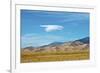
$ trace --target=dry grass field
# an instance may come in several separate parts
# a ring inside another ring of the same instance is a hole
[[[67,61],[80,60],[84,60],[89,59],[89,50],[83,50],[83,51],[69,52],[63,52],[65,51],[61,52],[33,52],[21,53],[21,63],[25,63],[36,62],[43,62],[56,61]]]

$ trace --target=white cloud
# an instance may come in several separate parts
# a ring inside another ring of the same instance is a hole
[[[58,25],[40,25],[40,27],[44,27],[46,32],[49,32],[59,30],[61,30],[65,27]]]

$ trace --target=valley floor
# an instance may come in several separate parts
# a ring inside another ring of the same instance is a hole
[[[28,54],[22,53],[21,54],[21,63],[25,63],[38,62],[43,62],[56,61],[66,61],[79,60],[85,60],[89,59],[89,51],[87,50],[83,51],[73,52],[50,52],[46,53],[48,52],[43,53],[39,52],[36,53],[36,52]]]

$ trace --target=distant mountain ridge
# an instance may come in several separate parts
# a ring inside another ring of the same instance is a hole
[[[23,50],[22,51],[28,50],[26,51],[30,50],[28,51],[38,52],[42,52],[47,51],[45,52],[49,51],[47,52],[54,51],[71,51],[78,50],[89,49],[89,37],[87,37],[73,41],[67,42],[54,42],[47,45],[45,45],[38,47],[31,47],[33,46],[23,48]]]
[[[40,47],[53,46],[61,45],[65,43],[72,43],[79,42],[85,44],[89,44],[89,37],[87,37],[73,41],[67,42],[54,42],[47,45],[40,46]]]
[[[47,45],[39,46],[42,47],[51,46],[51,47],[63,44],[65,42],[54,42],[52,43],[51,43]]]
[[[75,41],[78,41],[89,44],[89,39],[91,38],[88,37],[84,37],[86,38],[83,38]]]

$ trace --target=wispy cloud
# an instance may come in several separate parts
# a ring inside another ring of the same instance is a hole
[[[40,25],[40,27],[44,27],[46,32],[49,32],[58,30],[62,30],[64,27],[60,25]]]
[[[62,39],[60,38],[64,38],[62,36],[52,35],[46,35],[42,36],[38,34],[25,34],[27,35],[23,35],[21,38],[22,43],[21,41],[21,47],[34,46],[35,47],[45,45],[51,43],[55,41],[60,41]]]

